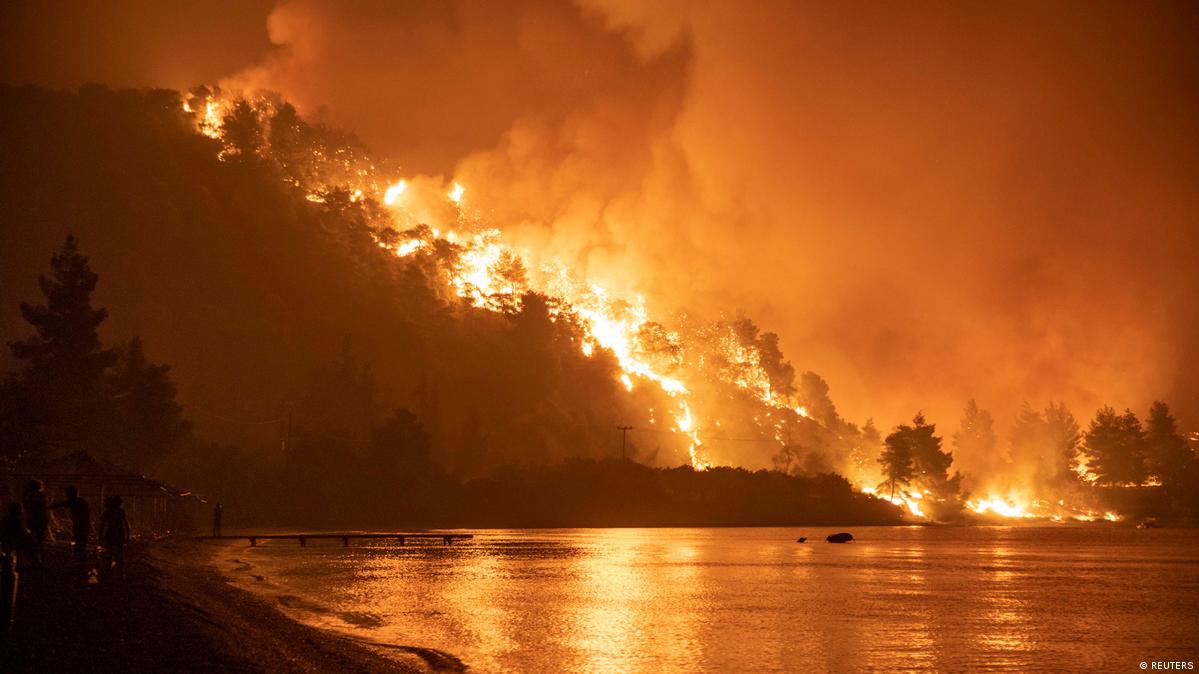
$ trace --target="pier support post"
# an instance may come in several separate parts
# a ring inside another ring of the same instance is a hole
[[[257,538],[253,537],[250,538],[250,543],[251,547],[256,547],[257,543]]]
[[[299,542],[301,547],[306,547],[307,539],[307,538],[302,536],[300,537],[299,538]]]

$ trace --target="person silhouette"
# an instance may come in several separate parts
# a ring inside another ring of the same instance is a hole
[[[104,566],[106,570],[113,569],[121,576],[124,571],[124,547],[130,536],[130,528],[126,512],[122,505],[122,498],[118,496],[111,496],[105,499],[105,510],[101,514],[99,536],[107,552],[108,560]]]
[[[6,513],[0,520],[0,552],[6,553],[24,551],[30,545],[30,535],[23,522],[21,503],[10,503]]]
[[[28,482],[23,498],[26,520],[32,539],[30,551],[35,565],[41,566],[41,545],[47,540],[51,522],[51,518],[48,508],[48,503],[42,481],[34,479]]]
[[[72,541],[76,558],[81,564],[87,562],[87,546],[91,528],[89,503],[78,495],[78,489],[74,486],[68,486],[65,491],[67,498],[52,505],[50,509],[67,508],[72,518]]]
[[[221,536],[221,527],[223,511],[222,504],[218,502],[215,505],[213,511],[213,531],[212,535],[215,537]]]

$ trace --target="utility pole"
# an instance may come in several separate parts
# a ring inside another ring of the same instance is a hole
[[[633,428],[632,426],[617,426],[617,429],[622,431],[622,460],[627,460],[627,432]]]

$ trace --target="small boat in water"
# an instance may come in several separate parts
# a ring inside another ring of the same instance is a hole
[[[855,538],[849,533],[842,532],[826,536],[826,542],[833,543],[845,543],[852,542]]]

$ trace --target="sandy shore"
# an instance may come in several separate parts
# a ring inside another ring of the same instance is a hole
[[[375,647],[298,623],[285,616],[272,601],[230,585],[215,564],[215,548],[183,538],[133,546],[128,555],[128,568],[123,578],[113,578],[89,585],[62,548],[48,551],[45,569],[22,569],[16,621],[11,631],[0,639],[0,661],[5,672],[415,672],[461,668],[458,662],[420,649],[395,646],[386,657]]]

